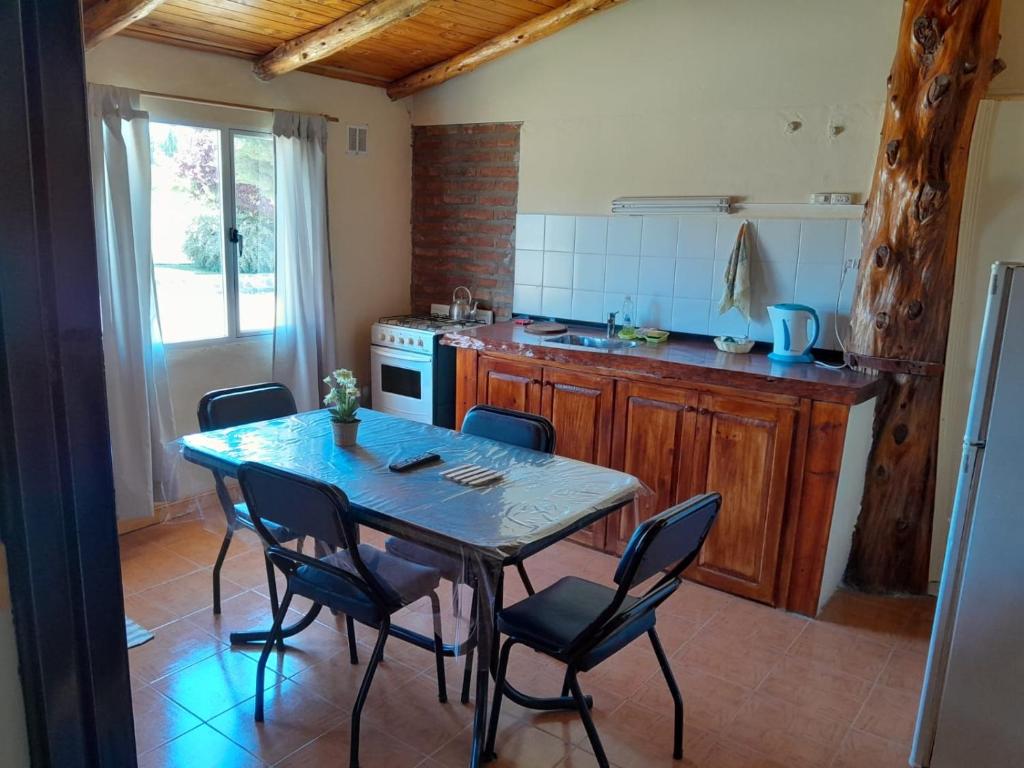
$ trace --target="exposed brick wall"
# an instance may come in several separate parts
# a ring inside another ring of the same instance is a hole
[[[412,263],[411,304],[414,312],[427,312],[431,302],[449,304],[453,290],[460,285],[468,286],[482,308],[495,309],[496,319],[508,319],[511,314],[513,285],[514,235],[518,188],[520,124],[492,124],[417,126],[413,128],[412,230]]]

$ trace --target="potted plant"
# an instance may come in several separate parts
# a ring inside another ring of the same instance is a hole
[[[359,390],[357,380],[348,369],[338,369],[323,380],[331,389],[322,402],[328,407],[332,423],[334,443],[339,446],[346,447],[355,445],[360,421],[356,416],[359,405]]]

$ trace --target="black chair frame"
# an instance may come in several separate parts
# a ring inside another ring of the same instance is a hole
[[[359,552],[359,520],[344,493],[331,485],[260,464],[248,463],[239,468],[238,477],[257,532],[267,544],[267,556],[286,577],[286,589],[258,661],[254,718],[258,723],[264,720],[264,685],[266,665],[273,646],[300,632],[314,622],[323,606],[316,602],[303,618],[287,628],[283,625],[293,597],[292,580],[299,568],[307,566],[339,579],[367,598],[373,606],[373,615],[355,616],[346,612],[347,622],[356,619],[379,632],[352,710],[350,749],[350,768],[359,768],[359,730],[362,712],[376,669],[382,660],[387,638],[394,636],[434,652],[438,679],[439,698],[442,703],[447,700],[440,620],[440,606],[436,590],[428,595],[433,611],[434,635],[432,639],[392,624],[390,616],[405,605],[400,596],[392,592],[366,565]],[[324,561],[282,546],[277,543],[259,511],[258,502],[250,495],[247,477],[255,472],[300,481],[324,496],[336,513],[333,520],[333,536],[326,538],[327,543],[346,551],[355,570],[355,574]],[[357,663],[354,631],[348,632],[351,663]]]
[[[542,648],[510,638],[502,646],[499,658],[494,697],[484,754],[487,760],[494,759],[496,735],[511,649],[517,644],[526,645],[567,664],[561,695],[573,697],[599,766],[608,768],[609,763],[590,713],[591,703],[581,690],[577,675],[590,669],[586,661],[588,655],[627,626],[646,617],[677,590],[681,584],[681,574],[696,558],[716,518],[722,500],[718,492],[700,495],[673,507],[644,522],[635,530],[619,563],[614,579],[618,586],[609,605],[564,648]],[[662,531],[683,516],[699,511],[710,504],[715,507],[694,548],[668,570],[633,604],[622,610],[630,589],[655,575],[643,568],[645,556]],[[683,759],[683,729],[684,703],[669,662],[654,626],[647,633],[674,703],[673,759]]]

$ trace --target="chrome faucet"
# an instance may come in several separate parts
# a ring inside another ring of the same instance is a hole
[[[616,320],[617,312],[609,312],[607,323],[606,334],[609,339],[613,338],[615,335]]]

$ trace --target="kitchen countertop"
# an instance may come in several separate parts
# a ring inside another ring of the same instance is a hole
[[[672,335],[666,342],[612,350],[597,349],[553,343],[549,339],[559,335],[543,336],[527,333],[524,327],[509,321],[448,333],[442,339],[442,343],[450,346],[570,365],[577,365],[665,378],[678,378],[726,386],[755,387],[761,391],[853,405],[868,400],[877,394],[881,385],[878,377],[849,370],[833,370],[810,364],[782,364],[769,360],[766,354],[755,351],[748,354],[730,354],[719,351],[710,338]],[[603,328],[568,324],[568,333],[604,337]]]

